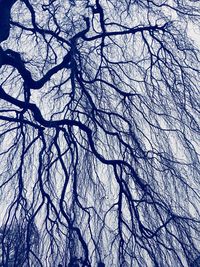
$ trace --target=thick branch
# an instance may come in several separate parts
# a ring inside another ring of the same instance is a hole
[[[16,1],[17,0],[1,0],[0,3],[0,42],[4,41],[9,37],[10,29],[10,12],[13,5]]]
[[[62,62],[48,71],[40,80],[36,81],[32,78],[31,73],[29,70],[27,70],[23,61],[20,56],[20,54],[11,50],[9,50],[3,51],[1,48],[0,55],[0,59],[1,65],[9,65],[17,69],[27,86],[31,89],[39,89],[43,87],[46,82],[50,80],[53,75],[64,68],[68,68],[70,67],[71,57],[71,52],[69,51],[67,55],[64,57]]]

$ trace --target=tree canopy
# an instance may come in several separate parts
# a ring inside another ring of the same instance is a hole
[[[0,199],[2,236],[0,242],[2,264],[6,267],[6,247],[10,234],[9,229],[16,229],[16,225],[23,225],[23,233],[25,256],[18,266],[99,266],[125,266],[143,267],[192,266],[200,254],[200,214],[199,210],[200,198],[200,166],[199,162],[200,126],[199,52],[197,38],[200,22],[200,2],[193,0],[44,0],[0,0],[0,7],[0,163]],[[36,241],[32,243],[31,225],[35,225]]]

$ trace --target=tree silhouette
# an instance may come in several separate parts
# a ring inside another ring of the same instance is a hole
[[[199,1],[115,0],[49,1],[18,0],[16,1],[0,1],[0,27],[0,40],[1,44],[0,51],[1,80],[0,89],[0,171],[1,225],[3,230],[1,236],[1,255],[3,266],[8,266],[8,259],[15,258],[14,266],[128,266],[141,267],[193,266],[200,253],[200,222],[199,205],[200,201],[199,134],[200,103],[199,76],[199,51],[195,42],[200,20],[200,10]],[[31,224],[37,229],[37,241],[33,247],[31,239]],[[11,230],[13,225],[23,225],[23,231]],[[26,254],[16,252],[21,245]]]
[[[0,266],[12,267],[17,266],[26,266],[31,263],[31,266],[39,266],[35,264],[35,258],[33,262],[30,257],[26,255],[38,253],[39,243],[39,234],[37,228],[33,222],[30,226],[30,221],[27,226],[21,217],[21,222],[17,224],[17,222],[12,225],[6,225],[1,229],[0,234],[0,245],[1,255]]]

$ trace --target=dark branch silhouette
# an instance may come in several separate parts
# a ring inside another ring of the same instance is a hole
[[[199,86],[200,74],[198,45],[194,40],[200,24],[200,7],[197,1],[150,1],[102,0],[64,1],[2,0],[0,4],[0,176],[0,266],[37,267],[105,267],[109,266],[160,267],[170,266],[185,267],[198,267],[200,254],[200,202],[199,139],[200,127],[199,115],[200,111]]]
[[[11,9],[13,5],[16,1],[17,0],[0,0],[0,42],[4,41],[9,37],[10,27],[10,15]]]

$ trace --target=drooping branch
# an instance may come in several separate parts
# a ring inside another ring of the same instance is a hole
[[[26,257],[22,256],[27,266],[79,266],[134,266],[138,267],[163,266],[189,266],[199,255],[199,203],[200,199],[199,184],[199,96],[199,66],[198,51],[187,36],[187,29],[199,12],[196,3],[184,2],[175,0],[161,3],[154,1],[105,1],[101,0],[91,1],[46,1],[41,3],[30,0],[23,0],[20,6],[20,18],[15,11],[12,15],[13,38],[7,38],[0,51],[1,74],[0,97],[0,156],[1,168],[0,197],[6,208],[4,219],[7,230],[15,219],[16,225],[20,222],[36,223],[41,237],[38,252],[31,244],[30,227],[25,223],[24,240]],[[6,249],[6,240],[9,240],[9,232],[3,231],[3,263],[11,256]]]

